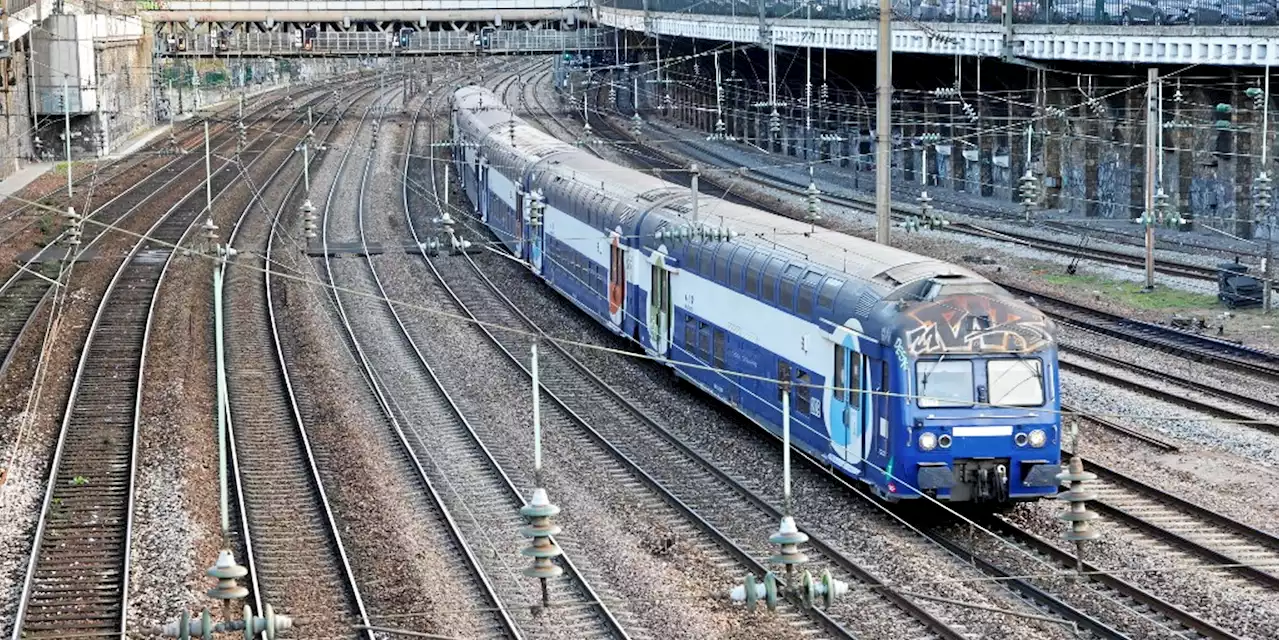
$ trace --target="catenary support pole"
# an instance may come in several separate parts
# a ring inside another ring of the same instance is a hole
[[[206,198],[206,214],[212,216],[211,156],[209,126],[208,121],[203,122],[206,178],[205,184]]]
[[[1144,220],[1145,224],[1145,287],[1149,290],[1155,287],[1154,275],[1155,215],[1156,168],[1157,164],[1156,152],[1158,129],[1158,69],[1151,66],[1148,70],[1146,135],[1145,148]]]
[[[877,76],[876,174],[876,212],[877,216],[876,243],[889,244],[891,200],[890,186],[891,140],[891,120],[890,113],[892,101],[891,34],[891,19],[892,5],[891,0],[879,0],[879,16],[878,43],[876,56]]]
[[[71,144],[70,101],[69,83],[67,77],[64,75],[63,90],[64,124],[64,136],[66,163],[67,181],[67,194],[69,198],[73,196],[73,186]]]

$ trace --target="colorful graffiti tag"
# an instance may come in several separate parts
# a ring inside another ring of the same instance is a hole
[[[1028,352],[1053,342],[1052,325],[1040,311],[1022,304],[997,301],[987,296],[963,294],[943,297],[916,305],[905,312],[903,321],[908,351],[914,354],[1008,352]]]

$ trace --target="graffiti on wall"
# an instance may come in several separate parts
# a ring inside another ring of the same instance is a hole
[[[941,297],[909,308],[903,315],[907,349],[913,354],[1008,352],[1028,352],[1044,347],[1053,341],[1050,323],[1041,313],[1032,308],[998,301],[986,296],[965,294]]]

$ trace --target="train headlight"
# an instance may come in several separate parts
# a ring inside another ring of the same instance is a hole
[[[936,448],[937,444],[937,438],[932,432],[924,432],[920,434],[918,441],[919,447],[921,451],[930,451]]]
[[[1028,439],[1031,446],[1035,448],[1043,447],[1046,443],[1047,439],[1046,433],[1040,429],[1035,429],[1029,432],[1029,436]]]
[[[950,447],[952,443],[952,436],[948,434],[942,434],[938,439],[938,443],[941,448],[946,449]]]
[[[1026,446],[1028,442],[1028,438],[1027,433],[1019,432],[1014,435],[1014,442],[1016,446],[1022,447]]]

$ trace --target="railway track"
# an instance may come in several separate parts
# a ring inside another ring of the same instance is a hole
[[[506,443],[495,442],[468,420],[457,400],[445,388],[422,348],[422,332],[415,329],[415,317],[403,315],[391,305],[383,305],[383,328],[391,328],[403,348],[391,354],[400,360],[383,360],[384,369],[409,378],[396,394],[407,419],[418,418],[433,426],[428,437],[415,443],[419,455],[431,456],[436,475],[452,478],[451,491],[443,496],[452,512],[467,515],[459,521],[464,539],[484,542],[480,559],[498,597],[512,612],[521,633],[529,637],[549,637],[556,625],[566,628],[571,637],[643,638],[630,612],[616,610],[609,596],[596,590],[595,579],[575,563],[576,549],[565,540],[557,540],[565,552],[560,561],[565,573],[547,582],[550,599],[558,604],[552,610],[555,620],[540,620],[530,616],[530,606],[539,600],[535,583],[518,575],[506,562],[529,543],[517,533],[524,523],[518,512],[526,500],[506,470],[520,468]],[[421,190],[411,199],[407,173],[402,179],[402,201],[406,227],[417,242],[426,240],[412,224],[410,213],[415,204],[424,204]],[[431,173],[431,184],[418,187],[435,190],[434,165],[416,156],[405,165],[406,172]],[[372,289],[387,294],[383,278],[371,259],[367,261]],[[439,296],[448,295],[448,289],[432,287]],[[422,110],[415,112],[415,123],[421,116]],[[495,536],[494,529],[507,533]]]
[[[1005,283],[997,283],[1016,295],[1033,298],[1039,308],[1059,322],[1191,359],[1227,368],[1273,382],[1280,373],[1280,355],[1200,334],[1137,320],[1092,308],[1038,292],[1034,292]]]
[[[372,633],[357,631],[355,624],[369,625],[360,591],[355,582],[309,440],[287,368],[273,306],[270,258],[277,249],[274,229],[302,176],[299,170],[273,212],[263,211],[263,202],[250,202],[239,216],[229,240],[239,248],[239,256],[222,266],[227,309],[225,326],[228,369],[227,389],[230,412],[228,431],[240,532],[258,612],[266,602],[296,618],[312,621],[306,632],[316,637],[372,638]],[[346,107],[336,99],[334,120],[325,135],[326,141],[338,127]],[[375,89],[358,86],[347,88],[355,94],[350,103],[357,103]],[[288,159],[264,182],[264,190],[274,187]]]
[[[1089,576],[1088,580],[1078,581],[1079,585],[1091,591],[1103,600],[1119,604],[1124,609],[1152,624],[1164,633],[1177,637],[1236,640],[1239,636],[1208,621],[1182,607],[1084,559],[1079,565]],[[996,517],[982,521],[988,529],[1046,565],[1055,566],[1066,572],[1074,571],[1078,565],[1075,555],[1005,519]]]
[[[13,639],[84,634],[123,635],[128,601],[129,551],[139,408],[145,376],[145,359],[156,293],[175,251],[206,207],[198,195],[204,190],[196,185],[154,222],[120,265],[99,304],[78,364],[59,435],[12,634]],[[219,195],[231,188],[239,174],[227,170],[232,161],[222,161],[212,177],[212,193]],[[261,134],[250,145],[273,141],[267,134]]]
[[[145,150],[140,151],[121,159],[109,162],[86,173],[77,169],[74,178],[81,186],[79,190],[83,194],[86,184],[90,185],[88,194],[78,208],[94,210],[92,203],[97,191],[119,180],[132,185],[145,176],[134,173],[154,171],[146,163],[147,153],[156,153],[164,149],[171,149],[169,141],[161,142],[157,141],[148,144]],[[67,206],[76,206],[76,202],[65,197],[65,186],[59,186],[32,197],[6,213],[0,214],[0,226],[25,214],[34,213],[40,204],[64,211]],[[201,144],[202,134],[197,128],[201,121],[193,119],[185,123],[180,131],[173,130],[173,136],[175,142],[180,134],[183,140],[177,144],[180,149],[188,150]],[[38,222],[37,217],[0,237],[0,245],[3,245]]]
[[[1059,365],[1061,369],[1135,391],[1201,413],[1245,426],[1269,432],[1278,432],[1275,415],[1280,409],[1275,403],[1234,392],[1214,386],[1092,351],[1059,344]],[[1110,372],[1107,367],[1134,373],[1137,377]],[[1160,384],[1153,384],[1143,381],[1142,377],[1156,378]],[[1243,410],[1247,406],[1251,410]]]
[[[392,303],[350,295],[335,288],[336,308],[349,345],[356,357],[383,412],[381,423],[395,435],[403,465],[419,481],[422,491],[417,511],[435,520],[445,542],[441,555],[448,562],[477,617],[466,637],[544,637],[556,626],[531,606],[538,598],[536,584],[510,565],[525,541],[516,534],[522,523],[517,511],[524,504],[517,489],[499,466],[418,349]],[[342,221],[343,228],[353,223],[364,258],[338,263],[328,252],[330,237],[338,235],[327,215],[324,223],[325,271],[334,287],[387,294],[371,244],[367,195],[376,154],[367,155],[359,177],[354,221]],[[600,635],[625,637],[607,612],[588,606],[556,616],[556,623],[585,638]],[[569,573],[549,582],[550,597],[558,603],[579,602],[590,605],[599,598],[579,583],[572,562],[568,562]],[[412,156],[406,153],[401,182],[402,201],[407,207],[408,173]],[[330,212],[349,155],[335,178],[325,210]],[[411,127],[407,145],[412,148],[415,128]]]
[[[0,379],[4,375],[14,356],[14,349],[50,296],[52,288],[50,279],[56,279],[58,272],[58,258],[66,251],[61,241],[66,234],[62,231],[50,242],[38,250],[0,285]],[[91,222],[84,222],[81,253],[86,255],[97,248],[108,227],[119,224],[152,202],[193,179],[203,176],[203,158],[201,154],[185,154],[171,159],[106,202],[87,212],[81,211]],[[235,134],[226,127],[211,127],[214,149],[222,149]],[[256,112],[250,126],[268,117],[271,108],[263,108]]]
[[[1192,503],[1089,459],[1085,467],[1098,476],[1097,480],[1086,483],[1086,487],[1098,495],[1098,499],[1090,504],[1104,515],[1141,531],[1213,565],[1224,567],[1216,570],[1234,573],[1266,589],[1274,591],[1280,589],[1277,573],[1280,569],[1280,538],[1204,507]]]

